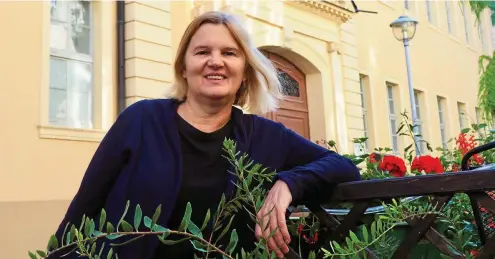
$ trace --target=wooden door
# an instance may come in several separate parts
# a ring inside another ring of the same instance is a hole
[[[287,60],[276,54],[268,52],[263,52],[274,64],[277,68],[283,88],[283,92],[285,99],[281,101],[278,110],[267,115],[268,118],[275,121],[283,124],[288,128],[308,139],[310,138],[309,129],[309,122],[305,76],[297,67]]]

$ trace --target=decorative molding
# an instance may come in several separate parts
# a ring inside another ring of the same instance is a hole
[[[54,126],[43,125],[38,127],[39,131],[39,137],[43,139],[49,139],[70,140],[74,141],[95,142],[101,142],[107,131],[102,130],[90,129],[80,129],[60,127]]]
[[[285,26],[283,29],[283,42],[284,48],[291,50],[291,43],[293,39],[294,32],[293,28],[289,26]]]
[[[340,23],[344,23],[352,18],[353,12],[346,8],[346,4],[345,1],[338,0],[324,1],[301,0],[299,1],[287,1],[286,3],[302,8],[322,16],[336,21]]]
[[[327,49],[328,53],[332,53],[335,52],[340,55],[341,53],[341,47],[340,43],[334,42],[328,42],[327,45]]]

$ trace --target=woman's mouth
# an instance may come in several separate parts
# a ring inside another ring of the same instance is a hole
[[[212,75],[208,76],[205,76],[206,79],[211,80],[222,80],[226,78],[226,77],[219,75]]]

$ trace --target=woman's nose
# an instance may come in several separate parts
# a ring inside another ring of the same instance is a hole
[[[222,67],[224,65],[223,60],[221,54],[217,53],[212,53],[208,61],[208,66],[214,67],[215,68]]]

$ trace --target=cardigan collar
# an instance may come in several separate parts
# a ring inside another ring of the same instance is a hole
[[[236,151],[240,153],[248,153],[250,146],[251,142],[251,138],[252,126],[250,123],[246,123],[245,118],[244,112],[236,106],[232,106],[232,110],[231,117],[233,121],[233,134],[234,140],[236,144]],[[166,123],[171,123],[175,126],[175,130],[177,130],[177,126],[174,119],[177,113],[177,109],[181,101],[174,99],[169,99],[171,105],[170,109],[166,109],[167,113]],[[231,196],[233,193],[235,185],[233,183],[237,181],[237,177],[235,173],[235,169],[231,164],[229,167],[229,183],[227,186],[225,193],[227,197]],[[177,141],[178,139],[178,131],[177,133]]]

